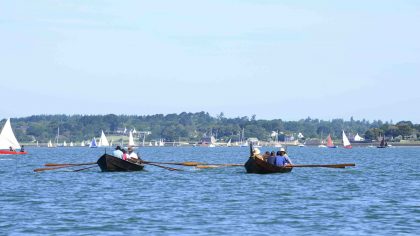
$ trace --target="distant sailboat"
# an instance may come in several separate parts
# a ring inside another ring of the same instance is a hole
[[[385,136],[383,136],[379,146],[376,147],[379,148],[386,148],[388,146],[386,142],[385,141]]]
[[[69,146],[72,147],[74,146],[73,142],[71,142]]]
[[[98,147],[96,142],[96,138],[93,138],[89,146],[89,148],[97,148]]]
[[[63,142],[63,147],[66,147],[67,145],[66,141]]]
[[[327,147],[330,148],[336,148],[336,147],[333,143],[332,138],[331,140],[331,135],[329,134],[327,138]]]
[[[25,152],[9,151],[10,147],[15,150],[21,148],[21,147],[14,134],[10,123],[10,117],[6,122],[0,134],[0,154],[27,154],[27,152]]]
[[[129,139],[128,146],[135,146],[133,135],[131,131],[129,133]]]
[[[229,147],[231,147],[232,146],[231,141],[231,140],[230,138],[226,146]]]
[[[343,145],[344,148],[350,149],[352,148],[351,144],[344,131],[343,129],[342,133],[342,137]]]
[[[85,142],[83,141],[82,140],[80,146],[83,147],[85,147]]]
[[[53,146],[52,141],[50,139],[47,145],[47,147],[52,148]]]
[[[108,141],[103,131],[102,131],[100,139],[97,145],[99,147],[106,146],[110,146]]]
[[[165,144],[162,139],[160,139],[158,145],[161,147],[165,145]]]

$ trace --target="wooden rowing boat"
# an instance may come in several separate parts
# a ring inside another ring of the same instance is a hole
[[[291,172],[293,168],[291,167],[281,167],[272,165],[260,159],[251,156],[245,164],[245,168],[248,174],[249,173],[265,174],[274,173],[286,173]]]
[[[101,171],[105,172],[114,171],[139,171],[143,170],[144,166],[145,165],[135,163],[128,161],[126,161],[108,154],[104,154],[98,159],[97,163],[101,170]]]

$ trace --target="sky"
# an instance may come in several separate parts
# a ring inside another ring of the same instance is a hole
[[[205,111],[214,116],[223,112],[226,118],[256,115],[256,119],[300,120],[308,117],[326,120],[338,118],[392,121],[409,120],[420,124],[420,29],[420,1],[410,0],[297,1],[265,0],[179,0],[175,1],[107,0],[42,0],[38,1],[0,0],[0,100],[0,118],[19,117],[41,114],[122,114],[145,115]]]

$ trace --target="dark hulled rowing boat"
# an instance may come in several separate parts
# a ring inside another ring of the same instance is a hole
[[[249,173],[265,174],[274,173],[284,173],[291,172],[293,168],[291,167],[281,167],[272,165],[264,161],[254,157],[250,157],[246,163],[245,164],[245,168],[248,174]]]
[[[114,171],[139,171],[143,170],[144,166],[145,165],[129,162],[131,161],[126,161],[108,154],[104,154],[98,159],[97,163],[101,170],[101,171],[105,172]]]

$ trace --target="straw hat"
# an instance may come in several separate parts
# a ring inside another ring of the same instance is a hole
[[[254,148],[253,151],[253,153],[257,155],[260,154],[260,150],[258,148]]]

